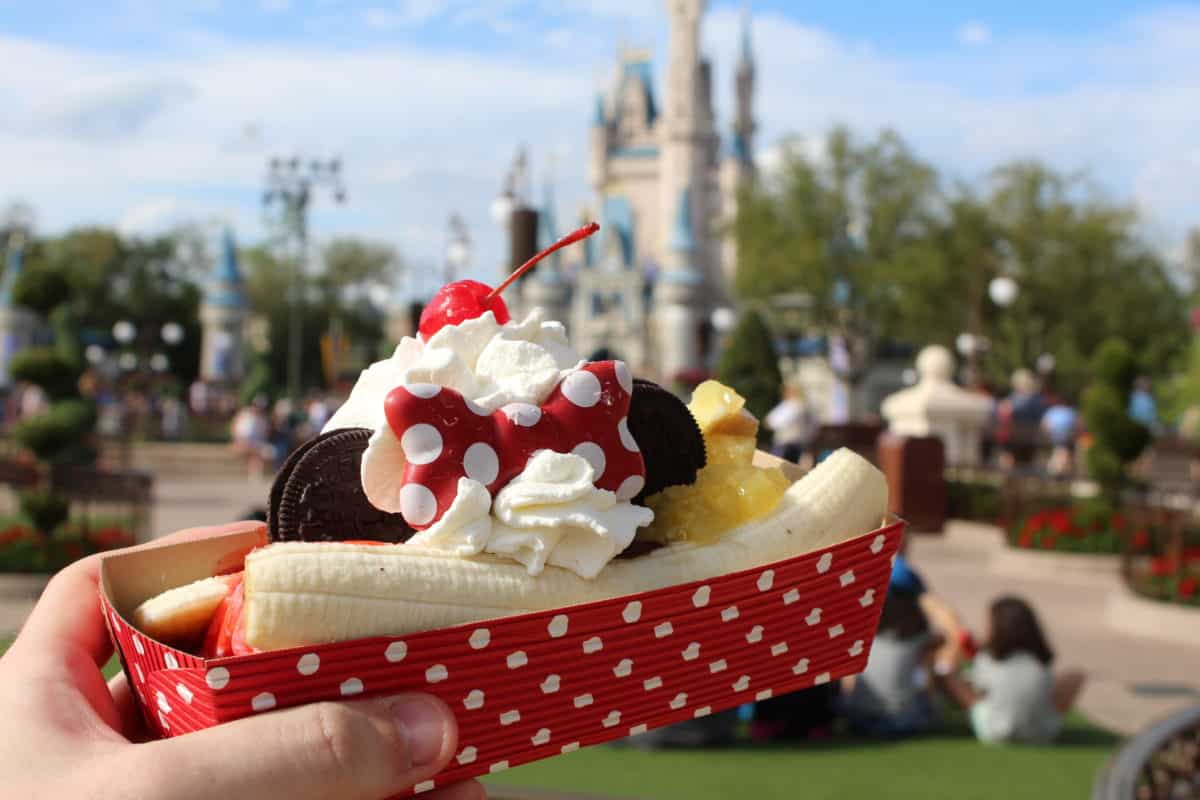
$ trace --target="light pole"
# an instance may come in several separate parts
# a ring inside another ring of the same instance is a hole
[[[457,280],[465,268],[469,265],[471,257],[471,240],[464,221],[458,213],[454,213],[449,217],[448,228],[448,236],[445,254],[445,265],[444,284],[450,284]]]
[[[294,247],[294,261],[289,284],[289,320],[287,380],[289,397],[294,404],[299,404],[303,324],[303,281],[308,252],[308,208],[314,190],[321,185],[330,188],[334,202],[340,204],[346,200],[341,177],[341,162],[337,157],[324,162],[318,159],[305,160],[297,156],[288,158],[272,158],[268,163],[267,186],[263,198],[264,209],[269,212],[274,209],[278,212],[277,222],[282,229],[285,239],[290,239]]]

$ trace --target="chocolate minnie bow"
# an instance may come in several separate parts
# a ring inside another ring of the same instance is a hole
[[[533,454],[541,449],[580,455],[594,467],[596,487],[616,492],[618,500],[632,500],[645,486],[645,467],[638,445],[629,431],[627,418],[633,387],[631,372],[622,361],[592,362],[564,377],[541,407],[526,403],[511,403],[490,414],[454,390],[429,384],[399,386],[387,394],[385,408],[387,423],[401,444],[407,462],[401,475],[400,510],[408,524],[419,530],[428,528],[445,514],[456,497],[459,478],[466,477],[483,484],[493,495],[521,472]]]

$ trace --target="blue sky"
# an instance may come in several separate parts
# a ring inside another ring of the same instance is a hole
[[[434,265],[444,244],[446,219],[452,211],[463,213],[477,243],[474,274],[494,279],[503,243],[486,210],[519,143],[530,145],[537,180],[554,180],[560,225],[577,218],[589,199],[582,166],[593,93],[610,80],[618,41],[654,49],[660,70],[665,46],[665,5],[655,0],[124,0],[109,3],[0,1],[0,204],[21,199],[33,205],[43,231],[91,222],[118,225],[130,233],[151,233],[182,221],[233,225],[244,242],[263,236],[259,203],[265,159],[275,153],[340,154],[346,162],[350,203],[341,208],[318,203],[312,220],[319,237],[349,231],[394,242],[416,267]],[[1146,236],[1173,256],[1187,227],[1200,219],[1200,6],[1099,0],[826,3],[755,0],[753,32],[759,67],[760,155],[788,134],[814,139],[838,121],[866,134],[893,126],[921,153],[956,177],[975,180],[1000,160],[1038,157],[1064,169],[1087,169],[1111,195],[1137,204],[1144,214]],[[718,112],[727,110],[741,4],[712,1],[705,25],[705,46],[715,63]]]

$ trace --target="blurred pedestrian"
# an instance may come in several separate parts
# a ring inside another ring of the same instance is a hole
[[[161,432],[164,439],[168,441],[179,441],[183,436],[185,421],[185,408],[183,403],[177,398],[172,395],[167,395],[162,398],[160,406],[161,423]]]
[[[1027,465],[1033,460],[1039,427],[1045,408],[1039,388],[1037,379],[1029,369],[1017,369],[1011,377],[1012,391],[997,407],[996,439],[1000,447],[1000,465],[1004,470]]]
[[[992,603],[989,613],[989,628],[984,649],[973,663],[969,682],[956,675],[940,676],[939,684],[947,694],[969,712],[971,724],[978,739],[988,743],[1006,742],[1049,743],[1057,737],[1062,727],[1062,716],[1071,709],[1085,681],[1083,673],[1075,670],[1054,674],[1051,669],[1054,656],[1033,609],[1019,597],[1005,596]]]
[[[813,433],[813,419],[805,401],[803,391],[792,383],[785,386],[783,399],[764,417],[764,424],[774,434],[773,447],[774,454],[792,463],[799,463],[807,448]]]
[[[1129,416],[1143,425],[1156,435],[1160,432],[1160,428],[1156,402],[1151,392],[1151,384],[1148,378],[1142,377],[1137,379],[1129,400],[1128,412]]]
[[[266,415],[268,400],[264,395],[259,395],[251,402],[238,411],[233,418],[231,431],[234,451],[246,462],[248,475],[252,478],[259,478],[264,475],[269,453],[269,421]]]
[[[1064,402],[1060,402],[1047,409],[1042,418],[1040,427],[1050,441],[1052,448],[1051,455],[1047,463],[1047,470],[1051,475],[1060,476],[1071,474],[1074,470],[1075,443],[1079,432],[1079,413],[1074,407]]]

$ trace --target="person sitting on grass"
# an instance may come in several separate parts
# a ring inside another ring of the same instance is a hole
[[[977,738],[986,743],[1008,742],[1049,743],[1057,737],[1062,727],[1062,717],[1072,706],[1084,683],[1084,674],[1073,670],[1054,675],[1050,668],[1054,657],[1033,609],[1023,599],[1005,595],[992,603],[989,614],[989,629],[985,646],[973,664],[969,682],[956,675],[939,676],[939,686],[962,707],[968,710],[972,727]]]
[[[852,680],[844,700],[843,709],[852,734],[873,737],[902,737],[924,733],[936,725],[938,718],[930,689],[929,674],[934,657],[943,640],[941,635],[933,632],[921,606],[918,594],[905,585],[893,583],[889,588],[881,614],[878,630],[865,670]]]

